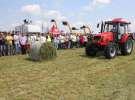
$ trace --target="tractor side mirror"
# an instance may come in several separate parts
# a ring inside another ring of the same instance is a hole
[[[98,22],[97,27],[98,29],[100,25],[100,24]]]

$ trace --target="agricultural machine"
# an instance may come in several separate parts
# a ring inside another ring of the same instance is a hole
[[[126,55],[130,55],[132,53],[133,49],[133,38],[132,33],[129,33],[129,25],[131,24],[128,20],[121,18],[117,18],[110,21],[108,21],[102,22],[103,23],[97,25],[98,29],[100,25],[101,30],[100,28],[100,33],[93,36],[92,41],[88,42],[86,46],[85,51],[87,56],[97,56],[95,55],[99,52],[103,52],[105,57],[108,59],[112,59],[113,58],[118,54],[121,53],[119,54]]]

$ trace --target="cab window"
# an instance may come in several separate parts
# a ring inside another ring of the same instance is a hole
[[[122,34],[128,33],[128,24],[120,23],[119,28],[119,33]]]

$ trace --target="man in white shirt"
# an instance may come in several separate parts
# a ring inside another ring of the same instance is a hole
[[[60,35],[60,41],[62,50],[64,47],[65,37],[62,35]]]
[[[40,35],[40,42],[43,43],[41,44],[46,43],[46,38],[43,33]]]
[[[35,34],[33,34],[30,36],[31,42],[32,43],[34,43],[35,42],[37,38]]]
[[[20,41],[21,48],[22,52],[22,54],[26,54],[26,50],[27,38],[23,33],[22,36],[21,36],[19,41]]]
[[[19,33],[15,33],[17,34],[14,34],[13,38],[15,47],[15,54],[20,54],[20,37]]]
[[[72,49],[75,45],[76,47],[77,42],[77,38],[75,34],[71,34],[72,45]]]

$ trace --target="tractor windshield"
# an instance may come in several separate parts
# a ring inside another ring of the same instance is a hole
[[[106,22],[104,25],[103,33],[104,32],[118,32],[118,25],[119,24],[115,23]]]
[[[107,32],[120,33],[121,34],[128,33],[130,29],[129,28],[129,23],[119,23],[109,22],[105,22],[105,23],[102,29],[103,29],[103,32]]]

